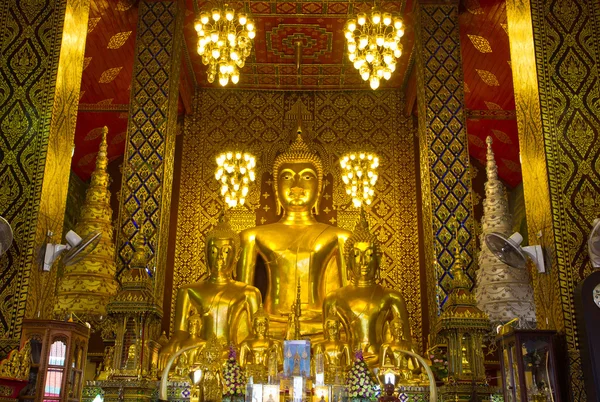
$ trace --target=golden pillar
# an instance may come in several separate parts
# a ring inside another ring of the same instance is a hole
[[[560,0],[552,3],[544,0],[507,0],[507,17],[513,75],[527,221],[530,244],[542,244],[547,254],[547,274],[532,274],[538,329],[555,329],[565,334],[569,360],[571,394],[574,400],[586,400],[582,377],[576,325],[574,315],[573,294],[575,287],[592,269],[587,256],[586,240],[594,219],[599,215],[600,207],[600,143],[598,136],[600,126],[597,98],[599,71],[600,49],[590,44],[600,42],[600,34],[596,28],[600,22],[600,0]]]
[[[458,240],[464,255],[468,279],[473,283],[476,263],[473,258],[475,250],[475,238],[473,229],[472,192],[469,170],[469,160],[464,103],[463,76],[459,35],[458,1],[421,1],[417,8],[415,53],[416,57],[418,102],[418,132],[419,136],[424,239],[427,274],[430,325],[434,324],[437,316],[449,293],[447,282],[454,259],[452,247],[453,227],[458,225]]]
[[[135,250],[133,241],[140,230],[146,241],[149,252],[148,265],[154,277],[155,295],[161,306],[164,287],[173,173],[174,151],[177,122],[178,88],[181,60],[181,48],[183,41],[183,2],[175,1],[152,2],[143,0],[139,5],[139,16],[136,43],[134,74],[131,89],[131,101],[123,173],[123,185],[120,193],[119,228],[117,240],[117,267],[127,267]]]
[[[0,214],[10,222],[15,233],[15,240],[12,247],[0,261],[0,338],[7,338],[1,343],[9,343],[20,336],[23,318],[49,314],[53,307],[53,297],[40,298],[40,292],[44,287],[55,288],[44,281],[51,278],[41,276],[33,262],[48,230],[54,232],[56,242],[62,231],[70,170],[73,139],[78,106],[89,12],[89,0],[9,0],[0,2],[0,31],[5,33],[0,49]]]

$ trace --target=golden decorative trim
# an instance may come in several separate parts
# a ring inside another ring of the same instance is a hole
[[[125,112],[125,116],[121,118],[128,118],[127,112],[129,111],[129,104],[112,104],[113,99],[111,98],[109,103],[102,103],[90,104],[80,103],[78,109],[79,111],[102,112],[108,112],[106,111],[115,112]]]

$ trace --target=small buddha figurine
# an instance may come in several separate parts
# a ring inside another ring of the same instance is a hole
[[[405,323],[409,322],[408,313],[404,299],[400,292],[382,287],[376,281],[379,275],[381,256],[378,239],[370,232],[364,211],[361,210],[360,218],[352,234],[345,243],[344,253],[347,260],[350,283],[328,295],[323,306],[324,324],[330,311],[336,311],[340,318],[353,350],[362,350],[365,356],[365,361],[372,367],[376,366],[379,356],[379,347],[383,343],[384,325],[389,318],[398,317]],[[404,338],[410,345],[411,341],[411,335],[407,324],[404,328]]]
[[[136,362],[136,358],[137,350],[136,343],[132,343],[128,348],[128,352],[127,357],[125,364],[125,368],[128,370],[132,370],[135,369]]]
[[[413,382],[413,371],[418,371],[418,364],[414,359],[402,352],[405,351],[414,352],[414,348],[405,338],[405,334],[402,321],[398,318],[394,318],[390,324],[390,331],[392,338],[391,342],[386,342],[381,345],[379,361],[383,368],[388,365],[393,369],[403,382]]]
[[[302,286],[300,327],[302,335],[312,335],[322,332],[322,304],[328,292],[345,284],[345,264],[341,253],[345,241],[349,235],[348,231],[316,220],[314,215],[318,213],[323,186],[323,167],[319,156],[306,145],[299,129],[297,138],[286,151],[276,157],[273,168],[273,180],[278,213],[283,212],[281,219],[275,223],[250,228],[241,232],[242,244],[242,253],[237,267],[239,279],[248,284],[254,284],[256,262],[259,255],[265,263],[268,281],[264,305],[270,317],[271,331],[278,338],[285,336],[287,319],[293,310],[296,283],[300,281]]]
[[[201,338],[202,319],[203,315],[197,311],[195,307],[191,307],[187,324],[188,330],[189,335],[187,339],[183,340],[180,345],[181,348],[194,345],[199,347],[197,348],[186,352],[189,356],[190,362],[194,362],[197,354],[206,341]]]
[[[383,395],[379,397],[379,402],[400,402],[399,398],[398,397],[394,395],[395,388],[394,384],[387,382],[384,386],[383,391]]]
[[[254,383],[265,383],[267,380],[267,373],[270,361],[275,353],[276,362],[282,362],[282,347],[280,342],[272,338],[268,335],[269,329],[269,318],[261,304],[258,310],[254,315],[253,320],[253,334],[244,341],[242,343],[240,347],[240,365],[248,370],[248,376],[252,376]]]
[[[212,335],[205,345],[200,355],[200,367],[202,371],[202,375],[199,384],[201,391],[202,399],[200,400],[215,402],[220,402],[222,399],[222,394],[223,386],[222,382],[221,363],[222,353],[224,349],[217,337]]]
[[[96,380],[108,380],[112,374],[114,370],[113,364],[114,348],[113,346],[108,346],[105,350],[102,366],[102,370],[97,377]]]
[[[238,234],[231,228],[226,217],[222,214],[218,225],[207,235],[206,244],[206,261],[209,277],[206,281],[184,286],[179,289],[177,296],[173,336],[161,351],[160,356],[160,368],[164,367],[168,357],[181,348],[183,341],[190,338],[187,320],[192,307],[202,314],[200,334],[196,337],[206,341],[212,334],[221,339],[227,344],[233,343],[237,345],[250,333],[251,319],[261,303],[261,295],[259,290],[253,286],[232,279],[232,274],[240,247],[240,239]]]
[[[344,342],[340,339],[340,321],[334,306],[330,311],[324,325],[324,334],[325,340],[315,346],[315,354],[323,353],[324,357],[324,361],[326,376],[325,383],[335,383],[339,382],[344,371],[351,363],[350,350],[348,343]]]

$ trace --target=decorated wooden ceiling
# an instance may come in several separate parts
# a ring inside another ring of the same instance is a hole
[[[241,73],[238,88],[257,89],[308,90],[317,89],[369,89],[368,82],[363,81],[348,59],[346,53],[344,26],[348,18],[361,11],[369,11],[373,5],[373,0],[346,1],[342,0],[286,1],[271,1],[253,0],[245,3],[229,2],[236,9],[243,9],[252,14],[256,24],[257,35],[254,41],[254,50]],[[407,27],[402,41],[404,54],[397,64],[397,69],[389,81],[381,83],[381,88],[400,88],[408,68],[410,55],[413,49],[414,35],[411,22],[413,1],[384,1],[378,3],[383,10],[402,15]],[[199,0],[186,0],[188,7],[185,26],[186,40],[198,84],[204,87],[217,87],[218,83],[209,84],[206,78],[206,69],[196,51],[197,36],[193,25],[199,9],[203,9],[212,3]],[[297,71],[294,44],[298,41],[302,42],[301,68]]]
[[[284,90],[370,89],[347,59],[343,29],[346,20],[360,10],[369,10],[373,1],[273,1],[251,0],[243,3],[229,2],[232,6],[250,11],[256,21],[257,31],[253,51],[244,68],[237,88]],[[460,11],[461,37],[465,86],[465,100],[468,111],[467,123],[470,154],[481,162],[485,162],[485,137],[492,134],[501,177],[512,187],[521,182],[516,121],[504,0],[462,0]],[[87,39],[73,162],[73,170],[86,181],[92,172],[100,139],[99,128],[105,125],[109,128],[109,159],[123,154],[133,66],[137,18],[137,0],[91,0],[90,19]],[[402,41],[404,50],[391,81],[382,83],[381,88],[405,88],[410,86],[412,64],[410,60],[414,42],[413,19],[413,0],[400,1],[384,1],[381,8],[402,13],[407,29]],[[184,28],[187,52],[184,73],[188,86],[217,87],[217,83],[209,84],[206,79],[206,69],[195,50],[197,40],[193,22],[203,4],[201,0],[185,0],[186,8]],[[293,43],[300,39],[304,45],[301,68],[297,71]]]

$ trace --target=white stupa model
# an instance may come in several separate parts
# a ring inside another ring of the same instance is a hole
[[[487,160],[486,165],[487,181],[485,185],[484,213],[482,218],[481,249],[479,256],[479,269],[477,273],[475,293],[479,308],[488,314],[493,326],[505,323],[517,317],[520,327],[535,327],[535,308],[532,288],[527,270],[523,269],[526,265],[526,257],[520,246],[523,239],[521,235],[516,233],[511,236],[512,230],[512,217],[509,210],[505,189],[497,174],[497,169],[492,148],[492,138],[487,137]]]

